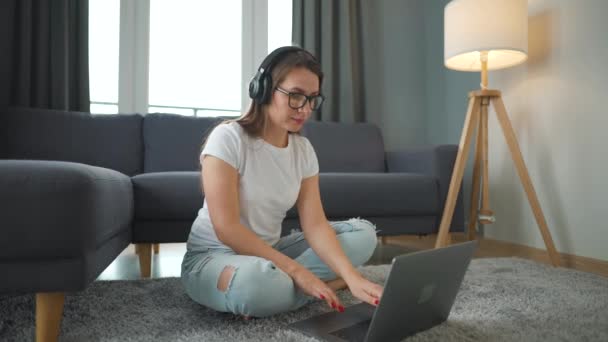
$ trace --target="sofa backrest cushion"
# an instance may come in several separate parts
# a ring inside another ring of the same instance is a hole
[[[191,117],[174,114],[150,113],[144,117],[143,131],[144,147],[144,172],[185,171],[195,171],[200,170],[199,157],[203,141],[215,126],[226,118],[216,117]]]
[[[318,157],[320,172],[385,172],[385,156],[383,139],[379,128],[371,123],[342,123],[330,122],[308,121],[301,131],[302,135],[307,137],[312,144]]]
[[[138,114],[100,115],[95,115],[88,113],[17,107],[10,107],[0,115],[0,158],[11,159],[52,160],[75,162],[108,168],[118,171],[130,176],[141,173],[143,161],[143,145],[141,136],[142,128],[142,116]]]

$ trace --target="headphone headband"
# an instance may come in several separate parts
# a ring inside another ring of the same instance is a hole
[[[286,54],[290,52],[303,51],[307,51],[303,49],[295,46],[284,46],[278,48],[274,50],[268,55],[264,59],[257,70],[265,73],[269,72],[279,60],[281,55]]]

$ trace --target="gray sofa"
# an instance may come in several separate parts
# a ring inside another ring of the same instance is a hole
[[[52,312],[56,302],[47,298],[45,294],[84,290],[131,242],[143,247],[141,267],[149,269],[150,243],[186,242],[191,224],[203,202],[198,157],[202,140],[222,118],[198,118],[167,114],[146,114],[94,115],[83,113],[21,108],[7,108],[0,115],[0,292],[39,292],[37,309]],[[425,146],[386,154],[380,130],[372,124],[349,124],[308,122],[301,133],[313,143],[319,160],[321,197],[329,220],[353,217],[364,217],[376,224],[380,236],[437,233],[457,149],[455,145]],[[462,200],[460,195],[450,231],[464,231]],[[284,235],[298,226],[297,212],[293,209],[288,212],[283,228]]]

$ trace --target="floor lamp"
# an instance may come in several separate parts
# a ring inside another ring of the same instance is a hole
[[[444,12],[444,48],[445,64],[447,68],[456,70],[481,72],[481,90],[469,92],[469,102],[458,151],[444,208],[443,214],[435,247],[439,248],[448,245],[448,233],[452,218],[466,163],[474,129],[477,128],[471,200],[471,208],[468,229],[468,239],[475,239],[477,221],[482,224],[489,224],[495,221],[493,212],[489,206],[488,156],[488,107],[492,104],[503,132],[516,168],[530,204],[548,252],[551,263],[555,266],[560,266],[560,260],[523,158],[503,102],[500,91],[487,89],[487,70],[507,68],[524,62],[527,58],[528,31],[527,0],[454,0],[446,5]],[[481,205],[478,199],[481,191]]]

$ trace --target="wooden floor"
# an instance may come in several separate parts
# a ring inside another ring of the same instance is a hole
[[[393,257],[406,253],[433,248],[435,243],[436,235],[429,235],[424,237],[414,236],[387,237],[385,244],[379,243],[373,256],[367,264],[383,264],[390,263]],[[509,243],[500,241],[481,238],[479,242],[479,247],[474,258],[495,257],[507,257],[514,256],[528,259],[543,263],[549,264],[549,258],[544,250]],[[179,277],[181,262],[186,250],[186,243],[160,244],[160,253],[153,256],[152,267],[152,278],[173,277]],[[98,280],[129,280],[140,279],[139,262],[133,245],[129,245],[98,278]],[[599,260],[570,255],[561,254],[562,266],[602,275],[608,278],[608,262]],[[453,243],[465,241],[465,234],[453,234]]]
[[[499,257],[518,257],[531,260],[549,265],[551,264],[546,250],[511,243],[492,239],[480,238],[479,245],[474,258]],[[560,253],[561,266],[608,277],[608,261],[601,260],[562,253]],[[437,235],[429,235],[424,237],[412,236],[401,236],[388,239],[388,243],[415,249],[420,250],[433,248]],[[465,234],[461,233],[452,234],[453,243],[463,242],[466,241]]]

